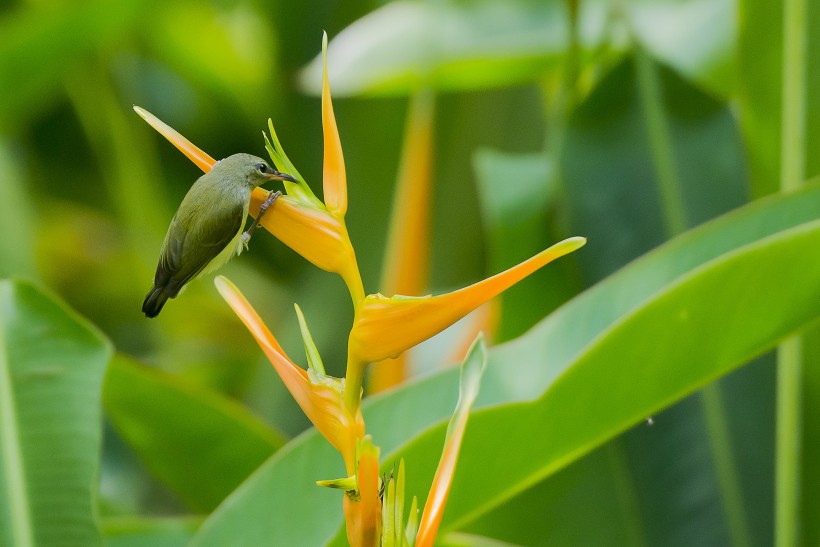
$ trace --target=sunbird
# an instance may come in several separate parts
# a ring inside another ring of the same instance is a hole
[[[192,186],[182,201],[170,224],[162,246],[153,284],[144,301],[142,311],[147,317],[152,318],[158,315],[169,298],[175,298],[187,283],[200,275],[214,271],[223,265],[235,254],[240,254],[247,245],[260,219],[282,192],[271,192],[261,207],[259,213],[247,232],[243,232],[253,189],[269,180],[285,180],[296,182],[292,176],[276,171],[260,158],[249,154],[238,153],[218,161],[209,172],[200,177]]]

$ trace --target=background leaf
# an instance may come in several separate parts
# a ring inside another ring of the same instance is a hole
[[[208,511],[214,508],[256,468],[284,444],[285,438],[236,403],[210,390],[189,385],[166,373],[140,365],[119,354],[112,362],[105,380],[104,400],[107,415],[119,433],[140,456],[153,473],[183,499],[195,511]]]
[[[100,540],[94,505],[101,439],[101,407],[99,395],[104,371],[111,354],[110,345],[98,332],[53,298],[27,282],[0,280],[0,543],[7,545],[97,545]]]

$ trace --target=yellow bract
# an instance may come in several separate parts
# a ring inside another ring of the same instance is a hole
[[[349,339],[349,352],[355,362],[373,362],[396,356],[448,327],[470,312],[548,263],[585,245],[586,238],[574,237],[562,241],[533,257],[501,273],[462,289],[438,296],[414,297],[396,296],[389,298],[380,294],[368,295],[356,312],[354,323]]]

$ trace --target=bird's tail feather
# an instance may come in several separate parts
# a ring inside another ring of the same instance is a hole
[[[162,287],[153,286],[145,298],[142,308],[143,313],[150,318],[156,317],[162,309],[169,296]]]

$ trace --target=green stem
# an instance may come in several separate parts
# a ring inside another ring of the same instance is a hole
[[[651,153],[668,237],[673,237],[685,231],[687,227],[686,213],[675,163],[672,140],[667,119],[663,111],[663,100],[657,66],[640,44],[636,49],[635,57],[637,86],[647,128],[649,148]]]
[[[776,445],[775,486],[775,544],[779,547],[790,547],[799,544],[800,465],[802,390],[802,340],[798,335],[783,342],[778,349]],[[806,53],[807,33],[806,22],[807,8],[805,0],[786,0],[784,4],[782,100],[781,161],[781,191],[788,192],[798,188],[803,184],[805,166],[806,66]]]
[[[722,502],[728,523],[730,536],[734,547],[744,547],[752,544],[750,531],[748,525],[741,489],[729,432],[729,427],[722,400],[721,391],[717,382],[704,387],[700,393],[700,398],[715,464]]]
[[[621,509],[620,514],[625,534],[628,539],[626,544],[638,547],[643,547],[647,544],[644,531],[645,527],[639,502],[634,478],[624,451],[622,439],[616,439],[606,445],[607,459],[611,467],[611,475],[614,481],[618,504]]]
[[[364,374],[367,364],[352,360],[349,355],[346,370],[343,399],[346,409],[350,412],[351,416],[355,416],[359,409],[362,399],[362,387]]]
[[[798,545],[798,512],[800,493],[799,455],[801,446],[801,389],[802,341],[800,337],[796,336],[786,340],[778,347],[777,356],[778,361],[777,380],[776,421],[775,514],[775,544],[779,547],[789,547]]]

